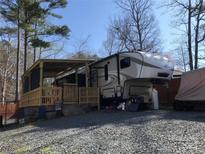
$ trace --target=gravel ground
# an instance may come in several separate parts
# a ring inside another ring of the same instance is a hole
[[[205,149],[205,113],[201,112],[185,112],[163,111],[148,111],[144,112],[131,113],[125,112],[95,112],[73,117],[67,117],[44,121],[39,121],[23,127],[15,128],[8,130],[1,130],[0,137],[0,153],[77,153],[152,153],[204,153]]]

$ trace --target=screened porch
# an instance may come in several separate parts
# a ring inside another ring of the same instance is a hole
[[[66,104],[99,104],[99,89],[96,87],[89,87],[88,83],[89,77],[89,66],[88,68],[89,63],[93,62],[93,60],[77,60],[51,59],[41,59],[34,64],[26,71],[22,77],[22,92],[20,104],[21,108],[27,107],[44,106],[55,105],[55,103],[62,102]],[[68,72],[73,72],[71,78],[73,82],[66,81],[62,81],[60,84],[56,82],[60,77]],[[85,84],[80,86],[79,81],[78,73],[80,68],[84,70],[84,79]]]

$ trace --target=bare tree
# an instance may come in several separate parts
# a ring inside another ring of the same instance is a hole
[[[195,19],[195,23],[196,23],[194,27],[195,33],[195,58],[194,69],[198,69],[199,61],[198,63],[199,59],[199,47],[201,42],[205,40],[205,31],[204,26],[200,25],[203,24],[204,24],[205,16],[204,0],[200,0],[195,4],[194,13],[193,15]]]
[[[188,39],[188,46],[189,58],[190,70],[193,70],[193,64],[192,49],[192,34],[191,27],[191,23],[192,9],[191,10],[192,6],[191,0],[189,0],[187,9],[188,11],[188,33],[187,31]]]
[[[83,37],[79,39],[76,39],[75,43],[73,45],[75,51],[78,52],[86,51],[90,50],[89,43],[91,36],[92,35],[87,35],[87,36],[83,38]]]
[[[0,48],[1,46],[0,55],[1,55],[0,62],[0,86],[1,84],[0,94],[1,94],[0,99],[4,104],[7,98],[8,99],[13,100],[15,97],[15,77],[15,66],[16,64],[15,59],[16,55],[15,50],[11,45],[10,42],[5,41],[1,41],[3,42],[0,42]]]
[[[122,14],[117,18],[113,20],[110,26],[116,34],[114,38],[118,40],[118,46],[122,48],[120,49],[123,50],[134,51],[139,50],[147,52],[156,52],[161,48],[160,43],[159,35],[159,31],[156,20],[155,19],[152,8],[153,4],[152,5],[152,0],[119,0],[117,1],[116,2],[117,6],[122,10]],[[109,36],[107,41],[109,42]],[[107,44],[112,44],[112,42],[111,42]]]
[[[122,17],[124,18],[117,17],[112,23],[113,32],[115,32],[115,38],[117,38],[116,42],[118,42],[118,52],[125,51],[123,50],[132,51],[136,51],[137,49],[138,40],[136,40],[134,36],[136,36],[132,30],[130,24],[131,23],[129,18],[127,17]]]
[[[56,42],[52,42],[50,47],[48,48],[43,48],[35,49],[36,54],[38,55],[36,59],[39,60],[37,59],[46,58],[44,59],[49,58],[54,58],[54,60],[57,56],[58,55],[63,51],[64,47],[64,43],[62,41],[62,44]]]
[[[96,54],[92,54],[91,50],[89,46],[89,42],[91,37],[91,35],[86,35],[88,36],[76,39],[74,43],[73,44],[73,49],[72,53],[67,55],[68,58],[77,59],[91,59],[95,60],[99,59],[98,55]]]
[[[205,13],[204,0],[172,0],[167,4],[165,5],[172,9],[170,10],[172,11],[177,13],[173,13],[176,18],[177,26],[183,29],[182,37],[184,38],[184,34],[187,40],[187,48],[186,52],[188,52],[189,66],[190,70],[197,69],[198,69],[199,65],[199,61],[202,57],[199,57],[200,53],[200,49],[203,45],[203,41],[205,40],[205,30],[204,26],[205,22]],[[177,11],[173,11],[174,9]]]
[[[108,54],[109,55],[111,55],[115,52],[120,50],[117,48],[116,35],[112,28],[108,28],[107,33],[107,37],[106,41],[103,42],[103,46],[105,50]]]
[[[189,66],[188,54],[187,49],[187,43],[181,42],[181,43],[178,48],[177,48],[174,50],[175,56],[174,56],[176,60],[176,65],[180,68],[185,72],[189,69],[187,69]]]

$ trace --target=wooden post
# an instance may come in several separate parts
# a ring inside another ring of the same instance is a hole
[[[78,93],[78,104],[80,103],[80,98],[79,97],[80,97],[79,93],[80,89],[79,91],[78,78],[78,68],[75,68],[75,81],[76,85],[75,85],[77,89]],[[76,89],[75,90],[76,92]]]
[[[88,83],[89,69],[88,62],[85,63],[86,73],[86,86],[85,90],[86,94],[86,102],[88,105]]]
[[[98,103],[98,111],[100,111],[100,95],[99,88],[97,88],[98,93],[97,91]]]
[[[86,102],[88,105],[88,96],[89,98],[88,93],[88,89],[89,91],[88,87],[85,88],[86,94]]]
[[[42,102],[43,88],[43,62],[40,62],[40,96],[39,100],[40,99],[39,103],[40,103],[41,106],[43,102]]]
[[[43,87],[43,62],[40,62],[40,87]]]
[[[75,82],[78,87],[78,68],[75,68]]]
[[[81,89],[82,88],[78,87],[78,104],[80,104],[81,91]]]
[[[21,84],[22,91],[21,92],[23,96],[24,93],[24,89],[25,79],[24,74],[21,79],[22,81],[22,86]]]
[[[88,86],[88,81],[89,69],[88,62],[85,63],[86,73],[86,89]]]
[[[28,75],[29,81],[29,91],[31,91],[31,72],[29,72],[29,77]]]

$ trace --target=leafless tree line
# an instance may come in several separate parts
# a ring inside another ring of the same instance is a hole
[[[1,42],[0,45],[1,51],[0,52],[1,57],[0,58],[0,101],[2,101],[4,103],[8,97],[14,99],[14,91],[11,89],[15,89],[15,79],[14,81],[15,75],[14,77],[15,73],[15,51],[13,50],[8,42]],[[1,49],[6,49],[4,50]]]
[[[0,38],[0,102],[6,103],[4,102],[8,101],[12,101],[16,99],[15,98],[16,92],[15,93],[16,85],[16,55],[17,57],[16,48],[16,41],[15,36],[12,35],[14,34],[9,34],[5,35],[2,35]],[[23,72],[23,60],[24,54],[23,56],[23,51],[21,48],[19,56],[19,70],[18,68],[19,74],[19,80],[18,82],[20,83],[20,79]],[[30,53],[32,52],[28,52],[28,64],[30,67],[32,63],[32,59],[33,55]],[[20,94],[20,88],[21,84],[19,84],[18,90]]]
[[[116,5],[121,9],[122,13],[117,17],[112,20],[108,28],[107,35],[107,39],[104,43],[104,47],[106,51],[110,54],[114,52],[128,51],[132,51],[132,52],[140,50],[140,51],[149,52],[158,52],[161,48],[159,36],[159,29],[152,9],[153,5],[153,4],[152,0],[118,0],[117,2],[116,0]]]
[[[165,4],[165,6],[170,8],[171,12],[175,12],[174,14],[176,23],[176,27],[181,30],[182,39],[184,43],[181,43],[181,40],[180,43],[179,48],[177,48],[178,52],[182,52],[183,50],[183,54],[181,59],[177,59],[184,65],[183,67],[187,69],[187,62],[188,64],[188,68],[189,70],[198,69],[200,66],[200,61],[205,59],[205,54],[204,50],[205,32],[205,5],[204,0],[172,0]],[[183,63],[183,58],[185,62],[186,61],[188,61]]]

